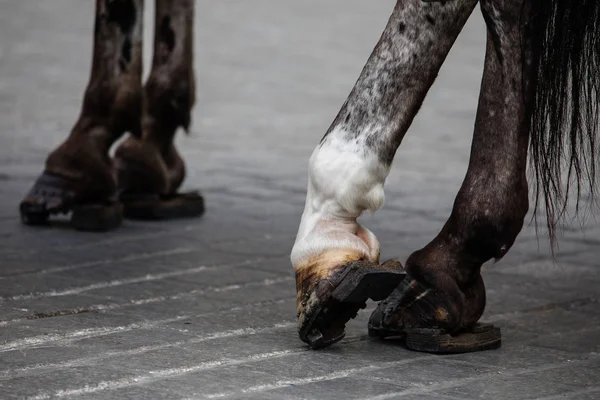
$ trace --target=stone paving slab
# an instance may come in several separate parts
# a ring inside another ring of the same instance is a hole
[[[364,2],[359,0],[197,1],[195,48],[198,99],[190,135],[177,137],[189,169],[185,187],[203,189],[208,212],[201,219],[151,223],[129,221],[110,235],[73,232],[62,223],[38,230],[20,225],[16,206],[41,170],[47,153],[64,139],[77,114],[90,67],[93,3],[72,0],[34,1],[0,0],[0,399],[84,398],[89,399],[438,399],[446,400],[499,399],[600,399],[600,324],[599,291],[600,222],[591,219],[582,233],[577,222],[563,228],[557,258],[553,260],[543,236],[537,237],[534,224],[527,224],[510,253],[502,261],[484,266],[489,304],[484,318],[503,328],[503,347],[496,351],[458,355],[436,356],[408,351],[392,340],[381,342],[367,338],[366,324],[374,303],[348,324],[347,337],[337,345],[319,352],[309,351],[296,337],[294,275],[288,260],[305,199],[307,159],[344,101],[381,32],[395,1]],[[450,211],[467,166],[485,44],[485,27],[477,9],[457,42],[400,149],[386,185],[386,206],[376,214],[363,216],[361,221],[376,233],[382,245],[382,258],[405,258],[436,235]],[[145,62],[149,66],[153,4],[146,0]]]

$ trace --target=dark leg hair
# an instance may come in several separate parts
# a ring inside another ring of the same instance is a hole
[[[528,208],[528,190],[526,176],[528,137],[525,103],[529,88],[523,72],[529,62],[529,45],[525,40],[520,22],[522,0],[482,0],[480,4],[488,31],[485,64],[468,171],[456,198],[451,215],[439,234],[426,246],[409,257],[406,265],[407,279],[373,314],[370,325],[374,330],[383,329],[402,332],[409,327],[426,328],[433,327],[455,332],[471,327],[478,321],[485,308],[485,288],[480,272],[481,265],[492,258],[498,259],[504,256],[513,244],[522,227]]]
[[[139,136],[141,131],[139,117],[142,105],[141,85],[143,24],[143,0],[97,0],[92,69],[90,81],[86,89],[81,114],[70,135],[86,135],[95,127],[105,127],[109,133],[101,144],[101,150],[106,153],[114,141],[127,131]]]
[[[195,86],[193,66],[193,46],[194,0],[156,0],[154,52],[151,72],[144,89],[144,103],[142,115],[142,139],[130,138],[119,147],[116,154],[120,172],[119,177],[122,190],[133,192],[145,192],[163,194],[174,194],[186,175],[184,163],[172,142],[179,127],[189,129],[191,110],[195,101]]]
[[[103,204],[116,195],[117,185],[116,175],[108,153],[111,146],[126,130],[137,136],[141,134],[140,117],[142,106],[141,74],[142,70],[142,40],[143,0],[96,0],[93,59],[90,79],[86,89],[79,118],[65,141],[48,156],[44,172],[21,204],[21,214],[25,223],[44,223],[50,214],[72,211],[75,206],[91,203]]]

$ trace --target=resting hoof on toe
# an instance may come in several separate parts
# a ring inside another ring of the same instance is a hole
[[[464,306],[453,304],[449,297],[432,287],[428,287],[408,275],[397,288],[383,301],[379,303],[376,309],[371,316],[368,324],[369,336],[382,339],[389,338],[397,338],[404,342],[407,348],[412,350],[433,353],[461,353],[501,348],[501,336],[500,329],[488,324],[481,324],[472,318],[465,320]]]
[[[377,301],[386,297],[399,283],[403,279],[404,273],[388,266],[362,260],[355,260],[327,267],[327,263],[321,265],[317,262],[296,269],[298,324],[299,338],[313,349],[323,348],[333,344],[344,338],[345,334],[345,324],[351,319],[357,316],[358,311],[366,307],[366,300],[371,299]],[[324,260],[322,255],[319,259]]]

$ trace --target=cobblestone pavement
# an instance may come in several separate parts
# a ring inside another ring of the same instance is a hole
[[[209,212],[201,219],[163,223],[128,222],[111,234],[78,234],[57,223],[53,228],[35,229],[20,225],[16,206],[42,168],[46,153],[64,138],[78,113],[90,66],[93,1],[65,0],[37,1],[0,0],[0,398],[179,399],[187,398],[322,399],[600,399],[600,309],[598,305],[600,224],[591,220],[582,234],[577,221],[562,235],[559,260],[554,264],[542,237],[538,243],[533,225],[525,229],[507,258],[485,267],[489,304],[485,317],[503,329],[503,349],[466,355],[436,356],[411,352],[394,343],[373,341],[366,337],[366,322],[373,304],[348,326],[347,339],[325,351],[311,352],[298,340],[295,326],[294,281],[288,256],[303,207],[308,156],[341,106],[387,20],[394,1],[334,0],[229,0],[197,1],[196,64],[199,90],[192,134],[178,139],[190,168],[186,185],[203,188]],[[377,233],[383,247],[383,257],[405,258],[435,235],[444,222],[466,169],[482,65],[485,31],[478,9],[465,29],[399,151],[387,185],[387,204],[375,215],[366,215],[362,221]],[[147,1],[147,28],[151,27],[152,1]],[[146,60],[150,59],[150,40],[146,40]]]

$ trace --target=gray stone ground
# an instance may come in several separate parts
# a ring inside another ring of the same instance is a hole
[[[179,399],[187,398],[330,399],[600,399],[600,313],[598,305],[600,224],[591,219],[584,234],[577,228],[564,230],[558,262],[553,264],[543,238],[538,244],[533,227],[527,227],[506,259],[484,268],[490,302],[485,317],[503,328],[502,350],[465,355],[435,356],[410,352],[395,344],[369,340],[366,335],[367,311],[350,323],[345,341],[324,351],[310,352],[296,337],[293,274],[288,258],[304,201],[307,158],[343,102],[387,20],[394,1],[326,0],[226,0],[197,2],[196,57],[199,88],[192,135],[178,138],[191,170],[186,185],[203,188],[209,211],[202,219],[161,223],[128,222],[114,234],[78,234],[59,225],[41,230],[20,226],[16,206],[42,168],[46,153],[63,139],[77,116],[90,65],[93,3],[73,0],[32,1],[0,0],[0,398]],[[434,236],[445,220],[465,171],[481,73],[485,32],[478,9],[465,29],[398,154],[387,185],[387,204],[375,215],[362,220],[379,235],[385,258],[396,256],[403,259]],[[151,27],[151,9],[147,9],[147,28]]]

